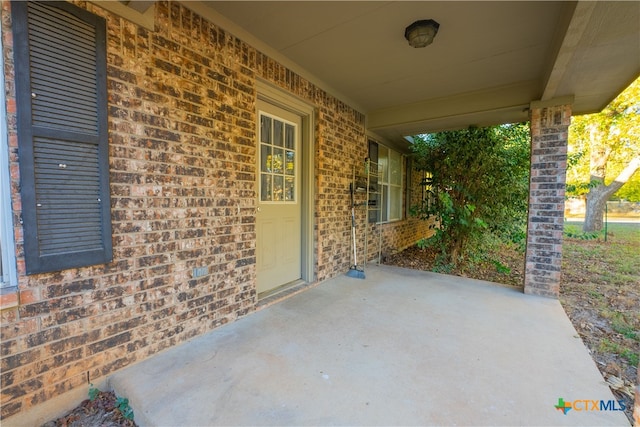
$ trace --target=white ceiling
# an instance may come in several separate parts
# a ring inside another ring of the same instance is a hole
[[[186,2],[214,22],[277,59],[367,115],[368,129],[393,142],[408,135],[476,125],[485,125],[527,120],[527,107],[532,101],[574,97],[574,115],[598,111],[640,74],[640,2],[486,1],[210,1],[197,3]],[[432,45],[422,49],[411,48],[404,38],[404,28],[418,19],[435,19],[441,26]]]

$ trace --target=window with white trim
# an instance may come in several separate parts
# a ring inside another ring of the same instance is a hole
[[[13,236],[12,215],[10,189],[9,156],[9,152],[7,134],[6,102],[4,89],[0,93],[0,292],[5,291],[13,291],[17,286],[17,278],[15,260],[15,248]],[[5,88],[4,78],[4,74],[0,74],[0,87]],[[0,70],[4,70],[4,57],[0,55]],[[2,24],[0,21],[0,33],[2,29]],[[1,39],[0,41],[0,50],[2,50]]]
[[[1,134],[0,139],[0,161],[2,165],[0,168],[0,195],[1,199],[0,204],[0,290],[14,289],[17,285],[17,280],[15,264],[15,246],[13,237],[12,214],[10,193],[9,174],[8,161],[8,150],[6,134],[6,115],[4,109],[4,93],[0,98],[2,106],[0,110],[0,130]],[[0,79],[0,84],[3,84],[2,79]]]
[[[401,220],[403,216],[403,157],[400,153],[389,148],[374,141],[369,141],[369,154],[371,161],[379,165],[379,175],[377,184],[380,200],[374,202],[380,204],[379,214],[375,218],[376,222],[388,222]]]

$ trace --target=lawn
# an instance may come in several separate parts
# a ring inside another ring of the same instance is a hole
[[[575,237],[565,237],[563,248],[563,270],[560,300],[573,324],[617,398],[626,402],[628,416],[630,420],[633,406],[633,386],[636,382],[640,348],[640,224],[609,223],[606,242],[602,234],[594,239],[583,239],[580,230],[580,223],[567,223],[564,232]]]

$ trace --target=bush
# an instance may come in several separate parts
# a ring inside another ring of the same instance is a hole
[[[524,248],[529,178],[529,130],[527,124],[517,124],[443,132],[414,137],[413,150],[416,169],[427,173],[423,183],[427,197],[417,206],[413,206],[412,213],[420,219],[436,219],[435,233],[428,243],[439,248],[443,258],[442,265],[455,264],[468,257],[474,249],[480,247],[489,234],[506,241],[516,243]]]

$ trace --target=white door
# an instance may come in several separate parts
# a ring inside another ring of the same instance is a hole
[[[263,293],[301,278],[301,219],[300,174],[301,152],[300,148],[301,130],[301,118],[297,115],[262,101],[258,101],[258,195],[256,219],[257,292]]]

